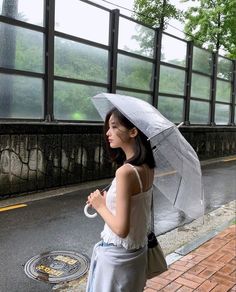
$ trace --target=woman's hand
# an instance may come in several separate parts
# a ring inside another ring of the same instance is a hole
[[[97,190],[89,194],[88,199],[86,203],[90,205],[92,207],[97,211],[106,205],[105,200],[106,192],[104,192],[104,197],[101,192],[97,189]]]

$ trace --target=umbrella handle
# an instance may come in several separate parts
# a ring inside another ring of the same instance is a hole
[[[86,204],[84,208],[84,214],[89,218],[95,218],[97,215],[96,211],[94,214],[92,214],[88,213],[88,208],[91,206],[88,204]]]

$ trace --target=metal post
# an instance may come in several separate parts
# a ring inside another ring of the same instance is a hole
[[[109,44],[110,49],[109,56],[109,60],[108,64],[109,68],[108,67],[109,74],[108,78],[109,86],[109,92],[112,93],[116,93],[117,73],[117,65],[118,45],[118,39],[119,19],[119,11],[120,10],[116,9],[111,11],[110,18],[110,25]]]
[[[184,112],[184,124],[186,125],[190,125],[189,117],[190,115],[190,107],[191,91],[192,73],[193,54],[193,42],[191,41],[189,41],[187,45],[187,70],[185,82],[185,93]]]
[[[231,125],[234,126],[236,124],[235,117],[236,98],[236,60],[233,60],[233,73],[232,80],[233,78],[232,87],[232,102],[231,119]]]
[[[211,100],[210,117],[210,122],[211,126],[215,126],[215,109],[216,91],[217,73],[217,67],[218,57],[218,53],[213,53],[212,56],[213,63],[212,66],[212,74],[211,91]]]
[[[159,85],[160,83],[160,70],[161,54],[161,50],[162,34],[162,30],[159,28],[158,27],[155,31],[155,44],[154,57],[154,61],[153,80],[153,106],[157,108],[158,106]]]
[[[54,77],[53,79],[54,73],[54,33],[55,11],[55,0],[46,0],[45,15],[45,26],[46,30],[45,37],[45,103],[44,101],[45,109],[44,111],[45,115],[45,119],[47,122],[51,122],[54,118],[53,111],[53,97],[54,93],[53,86]]]

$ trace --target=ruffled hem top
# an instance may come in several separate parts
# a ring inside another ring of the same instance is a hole
[[[113,244],[116,246],[123,247],[128,250],[133,249],[138,249],[145,246],[147,243],[147,234],[150,228],[151,207],[152,193],[152,187],[148,190],[132,196],[131,199],[130,227],[129,234],[124,238],[120,237],[111,230],[109,226],[105,223],[103,231],[101,233],[101,237],[103,241],[109,244]],[[108,208],[114,216],[115,215],[116,207],[116,178],[114,178],[106,196],[106,203]]]

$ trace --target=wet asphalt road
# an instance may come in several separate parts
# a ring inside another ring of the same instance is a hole
[[[52,291],[52,286],[46,283],[37,281],[30,279],[25,275],[23,267],[26,262],[34,256],[49,251],[61,250],[70,251],[76,251],[84,254],[91,255],[93,244],[99,240],[99,236],[103,226],[102,220],[98,217],[94,219],[89,219],[84,216],[83,209],[88,191],[85,193],[71,193],[63,196],[50,198],[27,203],[27,207],[17,209],[9,211],[0,212],[0,292],[43,292]],[[236,161],[212,164],[202,167],[205,195],[206,213],[215,209],[235,199],[236,193]],[[160,234],[165,232],[190,221],[184,214],[171,207],[167,200],[160,197],[155,202],[157,211],[155,217],[156,227],[156,233]]]

